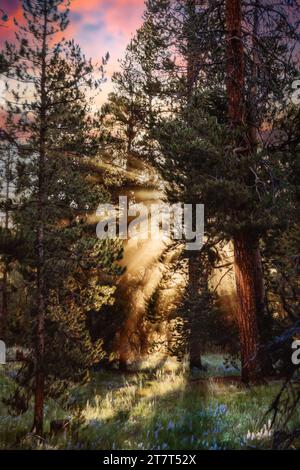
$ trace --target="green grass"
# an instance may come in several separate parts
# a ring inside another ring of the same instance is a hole
[[[270,448],[271,433],[266,412],[279,387],[279,383],[272,383],[251,388],[245,388],[236,382],[219,383],[210,376],[228,375],[229,372],[223,369],[221,356],[209,355],[204,358],[207,368],[206,373],[197,373],[191,378],[183,365],[178,365],[175,361],[167,360],[161,368],[155,371],[147,365],[142,372],[130,374],[126,376],[117,372],[96,372],[87,386],[70,391],[69,400],[73,412],[63,410],[56,402],[48,401],[45,411],[45,429],[46,433],[44,441],[39,441],[29,433],[32,420],[32,410],[20,416],[10,417],[4,404],[0,402],[0,448],[99,449],[242,449],[258,447]],[[64,434],[53,437],[49,436],[50,421],[69,415],[72,419],[71,430]],[[0,368],[0,396],[6,396],[13,388],[13,380],[7,376],[13,372],[13,368]],[[293,424],[300,421],[300,411]]]

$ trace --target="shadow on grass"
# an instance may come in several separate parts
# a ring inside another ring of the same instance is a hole
[[[46,433],[44,442],[38,442],[27,433],[30,428],[32,415],[30,411],[17,418],[9,417],[5,408],[1,404],[0,435],[0,448],[96,449],[154,449],[158,450],[177,449],[234,449],[270,446],[270,435],[263,418],[280,384],[276,383],[249,388],[245,388],[239,384],[236,376],[224,376],[221,381],[211,377],[200,377],[196,374],[191,377],[183,367],[169,370],[164,363],[164,368],[130,374],[123,374],[106,371],[94,373],[91,382],[84,387],[78,388],[70,392],[67,411],[63,410],[57,403],[51,402],[47,403],[45,414]],[[51,419],[63,418],[67,414],[72,416],[72,426],[68,432],[50,437],[49,428]]]

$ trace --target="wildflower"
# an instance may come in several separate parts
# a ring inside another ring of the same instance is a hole
[[[220,404],[219,407],[219,413],[222,414],[226,414],[227,412],[227,406],[224,404]]]
[[[167,425],[167,430],[174,430],[175,428],[175,423],[171,420],[170,420]]]

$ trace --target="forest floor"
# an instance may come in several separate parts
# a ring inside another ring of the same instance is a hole
[[[207,367],[206,372],[194,370],[192,374],[174,360],[169,359],[154,370],[147,363],[137,372],[126,374],[115,371],[107,371],[95,372],[87,385],[67,391],[64,408],[53,400],[49,400],[45,408],[45,440],[39,440],[29,432],[32,420],[32,409],[19,416],[11,416],[2,401],[13,389],[12,377],[15,373],[17,365],[0,366],[0,448],[87,449],[154,449],[158,450],[171,449],[232,449],[271,448],[272,432],[270,428],[271,416],[267,412],[280,386],[279,380],[248,388],[242,386],[237,379],[240,371],[233,369],[225,369],[221,355],[211,354],[204,357],[204,363]],[[50,436],[50,421],[59,419],[70,419],[70,426],[63,432],[54,436]],[[300,423],[300,411],[291,425]],[[222,381],[219,377],[228,377]]]

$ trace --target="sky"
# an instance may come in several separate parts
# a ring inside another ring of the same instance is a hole
[[[132,36],[141,23],[144,4],[144,0],[72,0],[71,5],[70,25],[66,35],[75,39],[80,45],[87,57],[91,57],[97,61],[109,51],[110,59],[107,68],[107,81],[102,88],[101,101],[104,101],[107,94],[112,88],[110,78],[113,72],[118,69],[118,61],[124,54],[125,49]],[[21,19],[22,15],[21,2],[18,0],[0,0],[0,6],[9,16],[9,20],[6,24],[6,28],[0,28],[0,42],[4,42],[4,39],[13,40],[14,35],[13,18]]]

